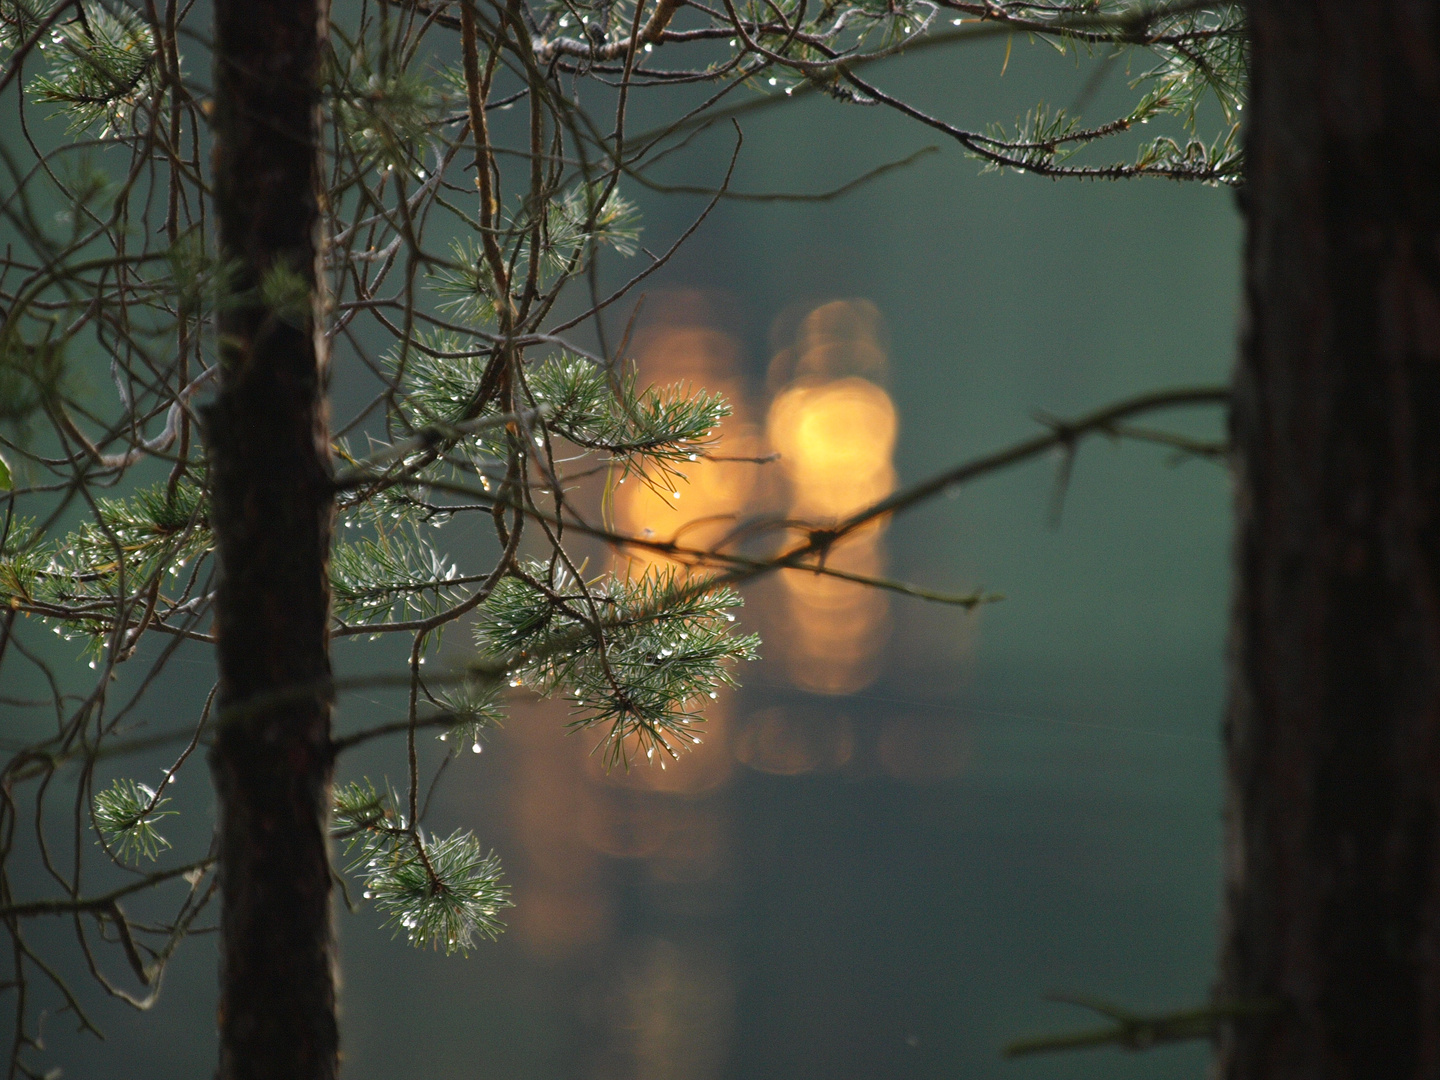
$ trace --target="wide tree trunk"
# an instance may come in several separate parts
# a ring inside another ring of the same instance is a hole
[[[216,106],[215,202],[223,257],[234,262],[220,321],[221,389],[207,418],[213,522],[220,562],[217,608],[220,725],[210,760],[220,802],[221,949],[220,1080],[320,1080],[337,1075],[337,1042],[328,830],[331,773],[328,555],[333,514],[325,392],[326,351],[318,320],[320,72],[327,10],[318,0],[216,0]]]
[[[1217,1072],[1225,1080],[1440,1077],[1440,135],[1440,4],[1433,0],[1252,0],[1253,76],[1248,152],[1247,318],[1232,425],[1238,454],[1238,576],[1232,647],[1233,678],[1226,730],[1229,777],[1226,908],[1219,996],[1255,1010],[1222,1025]]]

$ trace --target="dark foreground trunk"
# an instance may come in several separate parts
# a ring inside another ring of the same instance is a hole
[[[215,531],[221,566],[217,613],[221,721],[211,761],[220,801],[220,871],[223,891],[220,1012],[221,1080],[325,1080],[336,1075],[337,1041],[327,826],[331,770],[327,560],[332,516],[324,387],[324,344],[313,334],[318,227],[318,99],[324,5],[316,0],[216,0],[216,203],[223,254],[237,266],[220,324],[221,391],[207,418]]]
[[[1253,0],[1254,73],[1249,151],[1248,318],[1233,417],[1239,460],[1238,582],[1227,737],[1229,760],[1227,906],[1221,996],[1274,1009],[1232,1020],[1221,1033],[1218,1075],[1227,1080],[1403,1079],[1440,1077],[1440,440],[1440,3],[1433,0]]]

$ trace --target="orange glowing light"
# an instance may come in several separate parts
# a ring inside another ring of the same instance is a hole
[[[649,485],[633,475],[613,490],[613,521],[618,530],[631,535],[675,542],[700,551],[720,541],[748,507],[757,481],[757,466],[749,463],[700,459],[679,465],[680,480],[673,485]],[[738,374],[740,355],[739,342],[723,332],[706,326],[664,324],[642,331],[635,344],[641,375],[656,382],[686,382],[723,395],[732,406],[732,417],[725,422],[714,450],[726,457],[758,458],[764,451],[759,432],[745,420],[748,411]],[[635,574],[652,565],[674,565],[664,554],[631,547],[619,559]]]
[[[894,489],[895,477],[891,462],[898,426],[896,413],[888,393],[874,384],[856,376],[821,383],[801,382],[788,387],[773,401],[766,424],[769,442],[780,454],[781,466],[791,484],[791,513],[805,519],[842,517],[884,497]]]
[[[605,1028],[610,1038],[606,1065],[589,1075],[636,1080],[712,1080],[724,1074],[731,1036],[735,991],[723,954],[690,941],[679,944],[655,938],[637,938],[627,942],[624,952],[617,958],[620,973],[602,1006],[607,1009]]]
[[[788,518],[804,525],[826,526],[884,498],[894,490],[896,478],[892,462],[899,420],[891,397],[873,380],[883,377],[886,365],[878,310],[867,301],[835,301],[814,309],[799,325],[795,348],[779,354],[772,365],[772,379],[790,373],[794,380],[777,393],[767,413],[766,430],[769,445],[778,452],[789,493]],[[883,594],[831,576],[795,571],[783,575],[786,631],[779,646],[794,684],[819,693],[844,694],[860,689],[877,678],[881,651],[890,631],[888,598]],[[845,538],[826,554],[825,566],[873,578],[884,573],[883,523],[876,523]]]
[[[669,491],[647,485],[633,476],[614,492],[614,524],[624,534],[674,542],[694,550],[706,550],[723,539],[747,510],[756,482],[757,465],[702,459],[679,466],[680,481]],[[729,457],[760,457],[764,446],[754,427],[727,424],[717,451]],[[631,547],[621,557],[633,575],[650,565],[672,565],[676,562],[659,553]]]
[[[631,536],[673,542],[701,552],[719,543],[750,510],[761,467],[750,461],[714,460],[699,456],[675,467],[679,477],[671,484],[648,484],[635,475],[612,487],[612,520],[617,531]],[[635,337],[634,352],[642,378],[658,383],[687,383],[723,395],[732,407],[732,415],[724,423],[712,450],[726,458],[760,458],[766,451],[759,428],[747,421],[749,410],[740,376],[741,348],[736,338],[710,326],[670,320],[644,328]],[[731,757],[726,746],[725,701],[706,702],[705,723],[698,730],[701,740],[678,758],[609,775],[604,782],[641,791],[694,796],[723,786],[730,778]],[[639,547],[628,547],[615,556],[619,568],[637,576],[652,566],[691,566],[692,561]]]
[[[520,939],[534,952],[556,959],[594,945],[610,935],[611,907],[600,886],[601,859],[578,831],[575,823],[589,818],[595,798],[582,782],[586,749],[578,740],[565,738],[562,711],[551,702],[534,707],[540,715],[506,727],[502,735],[511,758],[513,787],[506,813],[518,850],[506,868],[516,884],[513,926]]]

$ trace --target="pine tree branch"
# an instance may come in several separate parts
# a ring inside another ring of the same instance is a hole
[[[6,921],[42,915],[57,915],[110,910],[118,900],[175,878],[207,870],[216,862],[212,857],[199,861],[149,874],[127,885],[94,897],[40,900],[23,902],[0,907],[0,920]]]
[[[1277,1011],[1278,1004],[1270,1002],[1227,1002],[1157,1014],[1136,1014],[1107,1003],[1084,997],[1052,994],[1051,1000],[1077,1005],[1104,1015],[1113,1022],[1102,1028],[1017,1040],[1004,1047],[1004,1057],[1015,1057],[1111,1046],[1134,1051],[1150,1049],[1157,1046],[1214,1037],[1221,1022],[1239,1017],[1256,1016]]]

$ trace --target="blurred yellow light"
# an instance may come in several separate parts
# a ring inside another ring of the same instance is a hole
[[[614,490],[614,525],[624,534],[658,540],[673,541],[692,549],[705,549],[721,540],[747,510],[756,481],[756,464],[701,459],[678,466],[681,478],[676,485],[680,499],[633,476]],[[727,422],[717,452],[727,457],[759,457],[763,450],[758,432],[749,426],[738,426],[732,430]],[[619,556],[637,574],[647,565],[671,563],[663,554],[648,552],[642,548],[629,548]]]
[[[891,460],[899,424],[890,396],[875,384],[856,376],[823,383],[801,382],[786,389],[773,401],[766,424],[770,445],[781,454],[780,464],[790,482],[792,516],[840,518],[873,503],[893,490],[895,477]]]
[[[797,374],[833,377],[856,374],[872,378],[882,377],[888,366],[888,359],[881,343],[883,320],[877,307],[867,299],[833,301],[814,308],[800,327],[797,344],[799,356]]]
[[[847,516],[886,497],[896,486],[892,460],[899,420],[888,393],[863,377],[851,375],[826,381],[804,378],[780,392],[770,406],[766,425],[769,444],[781,454],[780,463],[789,486],[789,517],[802,523],[821,525]],[[881,650],[890,633],[887,595],[832,576],[791,570],[782,576],[787,629],[780,646],[792,683],[817,693],[842,694],[859,690],[876,678]],[[820,370],[847,362],[855,366],[856,341],[846,342],[837,331],[867,324],[850,309],[827,305],[807,319],[802,334],[801,369]],[[883,524],[879,522],[843,539],[825,554],[827,567],[872,577],[884,574]],[[812,355],[817,348],[826,352],[819,360]]]

